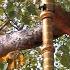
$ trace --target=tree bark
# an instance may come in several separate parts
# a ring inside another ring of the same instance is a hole
[[[43,60],[43,70],[54,70],[54,53],[53,40],[53,35],[52,26],[53,20],[52,22],[53,18],[54,12],[53,14],[54,8],[54,0],[42,0],[42,4],[43,3],[47,5],[46,9],[42,10],[41,14],[40,15],[42,19],[42,25],[43,23],[42,32],[43,45],[41,49],[42,50]]]
[[[46,18],[44,19],[43,20],[43,30],[41,31],[45,32],[43,34],[43,45],[41,49],[43,54],[43,66],[44,70],[54,70],[54,60],[53,56],[54,58],[54,53],[53,40],[53,36],[52,27],[52,23],[51,18]]]
[[[15,32],[1,36],[0,37],[0,57],[1,57],[8,53],[9,52],[16,50],[20,50],[25,49],[33,48],[42,44],[42,24],[38,24],[40,25],[35,25],[37,26],[31,29],[28,29]],[[70,13],[65,12],[60,6],[56,6],[55,9],[54,17],[53,20],[54,22],[52,26],[53,26],[53,31],[54,39],[57,38],[62,35],[66,33],[70,35],[70,22],[69,24],[70,18]]]

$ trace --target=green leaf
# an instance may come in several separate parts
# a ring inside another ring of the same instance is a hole
[[[69,52],[69,47],[64,45],[64,46],[59,48],[59,51],[60,49],[63,53],[68,54]]]
[[[22,16],[22,22],[23,20],[24,24],[28,24],[29,25],[31,20],[29,16]]]
[[[34,4],[31,4],[27,6],[27,9],[29,13],[33,15],[37,15],[36,9]]]
[[[3,62],[4,63],[0,63],[0,70],[6,70],[7,68],[7,63]]]
[[[70,68],[70,61],[69,63],[70,59],[70,55],[65,55],[65,54],[61,57],[61,61],[60,59],[62,65],[63,65],[68,68]]]
[[[0,27],[4,22],[0,20]]]
[[[8,14],[10,18],[14,18],[15,16],[15,11],[11,11],[9,12],[8,13]]]
[[[9,2],[7,8],[7,12],[14,10],[14,6],[12,2]]]
[[[4,11],[3,8],[0,7],[0,15],[3,15]]]
[[[0,4],[2,4],[3,0],[0,0]]]
[[[14,7],[15,7],[13,3],[11,2],[9,2],[9,3],[6,10],[8,14],[11,18],[15,16],[15,14]]]
[[[22,18],[21,21],[25,23],[23,24],[28,24],[29,26],[31,19],[29,13],[26,9],[24,13],[23,11],[23,14],[21,18]]]

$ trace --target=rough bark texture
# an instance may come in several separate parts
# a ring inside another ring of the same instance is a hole
[[[35,25],[37,26],[32,29],[29,29],[23,30],[16,32],[8,34],[1,36],[0,37],[0,57],[6,54],[11,51],[25,49],[32,48],[38,46],[42,44],[42,24],[38,24],[40,25]],[[60,6],[56,6],[55,9],[55,11],[53,21],[54,21],[53,26],[53,30],[54,38],[56,38],[64,34],[65,33],[69,34],[70,36],[70,22],[69,24],[70,18],[70,13],[65,12]]]

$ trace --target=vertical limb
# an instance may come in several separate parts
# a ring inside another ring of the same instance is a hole
[[[43,5],[41,7],[42,11],[40,16],[41,16],[43,24],[42,32],[44,33],[42,33],[43,35],[42,39],[43,37],[43,47],[41,48],[43,55],[43,66],[44,70],[54,70],[54,53],[53,40],[52,26],[53,10],[53,2],[54,4],[53,0],[42,0]]]

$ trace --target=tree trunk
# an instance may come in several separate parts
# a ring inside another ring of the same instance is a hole
[[[1,36],[0,37],[0,57],[8,53],[9,52],[16,50],[26,49],[31,48],[38,46],[42,44],[42,24],[38,24],[40,25],[35,25],[37,26],[32,29],[20,30],[22,31],[15,32]],[[56,5],[55,10],[53,21],[55,23],[52,23],[53,29],[54,40],[56,38],[57,38],[65,33],[69,34],[70,36],[70,22],[69,24],[70,20],[70,13],[65,12],[61,7],[57,6]]]
[[[54,5],[53,7],[54,3],[53,0],[42,0],[42,3],[45,4],[46,4],[46,8],[41,12],[41,15],[40,15],[43,21],[42,20],[43,24],[42,32],[43,36],[42,35],[43,39],[43,47],[41,48],[43,55],[43,69],[46,70],[54,70],[54,52],[53,41],[53,37],[52,24],[53,20],[52,22],[53,15]]]
[[[43,62],[44,60],[43,64],[44,70],[53,70],[54,68],[54,57],[53,59],[54,55],[54,51],[53,44],[53,39],[52,26],[52,22],[50,18],[47,18],[43,19],[43,45],[42,49],[43,55]]]

